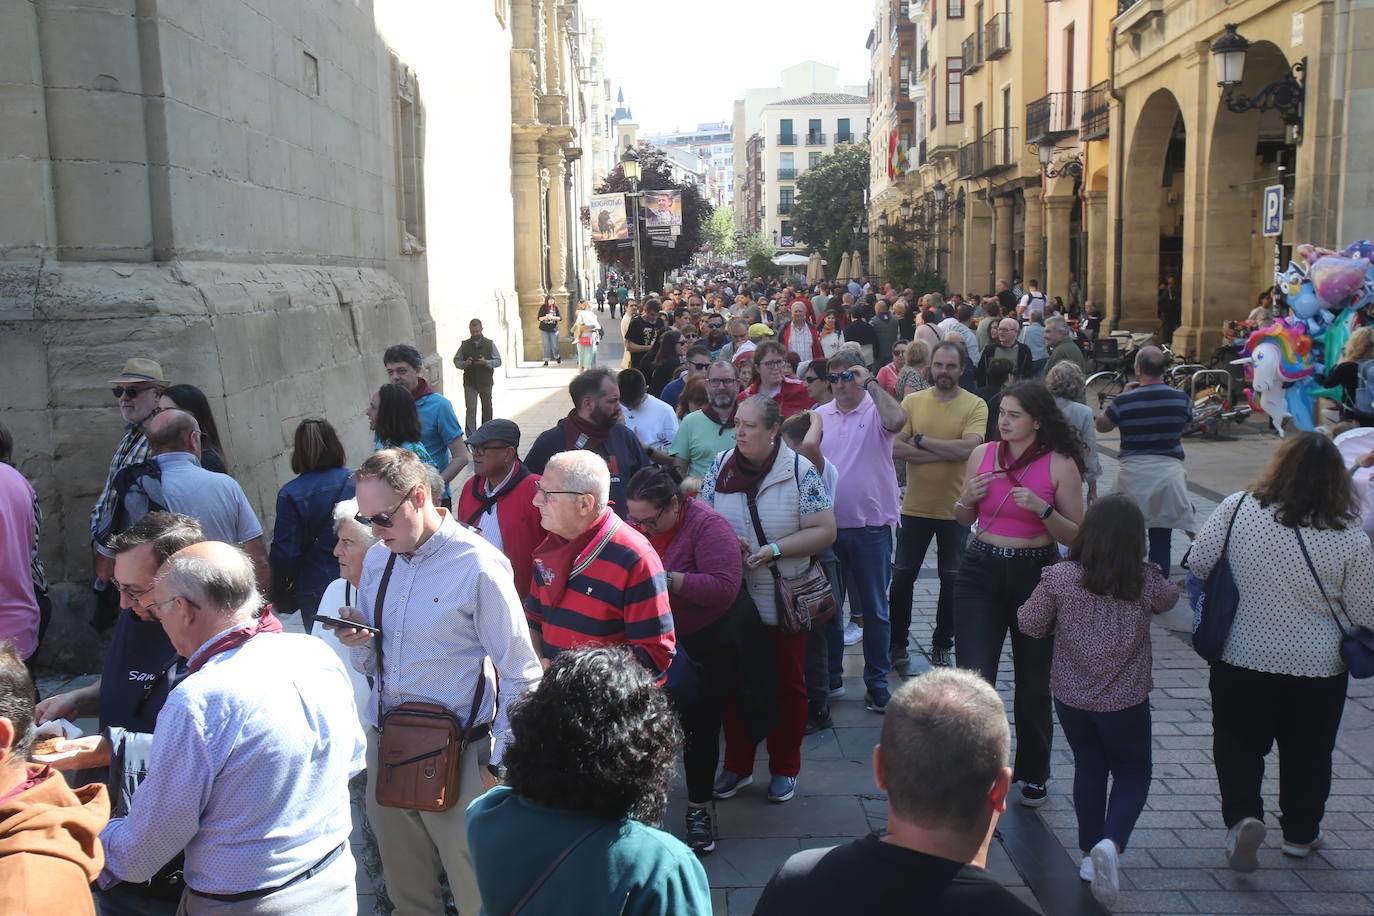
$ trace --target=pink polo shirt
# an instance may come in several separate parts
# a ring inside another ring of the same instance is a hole
[[[824,433],[821,448],[826,461],[835,464],[839,477],[834,497],[837,528],[850,528],[896,524],[899,519],[899,500],[892,454],[892,444],[897,432],[889,432],[883,427],[881,417],[871,397],[866,392],[860,404],[850,413],[841,412],[834,400],[815,409],[823,422]]]
[[[0,463],[0,639],[11,641],[22,658],[28,658],[36,648],[39,617],[32,579],[32,551],[35,535],[35,519],[33,509],[34,491],[22,474],[8,464]]]

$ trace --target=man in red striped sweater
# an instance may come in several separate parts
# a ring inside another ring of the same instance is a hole
[[[638,660],[657,675],[666,671],[675,651],[675,633],[663,568],[659,556],[646,539],[609,509],[610,472],[603,458],[589,450],[559,452],[548,461],[533,498],[548,536],[533,554],[533,587],[525,606],[535,650],[546,660],[566,649],[627,644]]]

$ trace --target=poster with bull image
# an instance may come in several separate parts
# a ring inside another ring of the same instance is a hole
[[[625,197],[623,193],[591,194],[589,207],[591,216],[592,242],[621,240],[629,238],[629,230],[625,206]]]

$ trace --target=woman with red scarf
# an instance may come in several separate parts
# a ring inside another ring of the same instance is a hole
[[[1002,647],[1010,631],[1015,685],[1014,699],[1016,744],[1013,779],[1022,781],[1021,804],[1034,808],[1045,802],[1053,731],[1050,679],[1053,640],[1029,637],[1018,626],[1017,613],[1039,584],[1042,569],[1060,560],[1057,544],[1073,543],[1084,513],[1082,477],[1084,461],[1081,443],[1046,387],[1041,382],[1023,382],[1010,387],[1002,396],[997,427],[1003,441],[980,444],[968,458],[965,482],[954,508],[955,520],[964,527],[978,521],[978,535],[968,542],[956,582],[955,648],[958,667],[976,670],[990,683],[995,684]]]
[[[765,631],[759,642],[765,639],[777,668],[776,697],[779,719],[767,739],[770,781],[767,797],[772,802],[787,802],[793,795],[801,762],[800,749],[809,710],[804,670],[808,632],[789,634],[780,629],[777,590],[772,569],[789,578],[804,574],[813,556],[834,542],[836,531],[832,497],[812,464],[786,446],[780,434],[781,411],[777,402],[763,395],[753,395],[740,404],[735,415],[736,447],[718,454],[703,482],[698,499],[716,509],[728,522],[744,559],[746,588]],[[734,701],[726,709],[724,768],[714,786],[715,798],[730,798],[752,781],[756,746]]]
[[[762,394],[772,399],[778,404],[783,419],[811,408],[815,403],[808,393],[806,385],[798,379],[786,377],[789,366],[786,349],[778,342],[770,340],[759,344],[753,352],[752,360],[754,380],[738,397],[741,402],[751,395]]]
[[[676,472],[652,466],[638,471],[628,484],[628,521],[645,535],[662,560],[678,643],[698,667],[702,682],[697,700],[679,710],[684,736],[684,769],[688,792],[686,835],[688,845],[697,853],[710,853],[715,845],[709,806],[719,753],[719,737],[725,705],[739,665],[739,645],[730,611],[739,593],[743,574],[740,548],[728,521],[704,503],[683,497]]]

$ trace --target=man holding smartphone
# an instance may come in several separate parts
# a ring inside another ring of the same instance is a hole
[[[358,592],[358,609],[342,609],[339,616],[381,629],[379,636],[357,628],[335,630],[342,642],[351,647],[354,667],[374,680],[364,717],[368,724],[368,818],[378,839],[388,891],[398,916],[419,916],[442,911],[440,868],[446,874],[460,913],[478,913],[481,902],[467,847],[465,814],[468,803],[500,780],[500,760],[510,736],[507,712],[514,699],[539,681],[542,670],[531,643],[508,559],[430,500],[424,466],[411,451],[386,448],[372,455],[355,473],[358,520],[380,540],[365,556]],[[380,727],[386,715],[405,703],[437,704],[459,719],[472,738],[462,755],[456,803],[441,811],[385,807],[377,802]],[[499,703],[496,684],[483,662],[489,656],[499,674]]]

